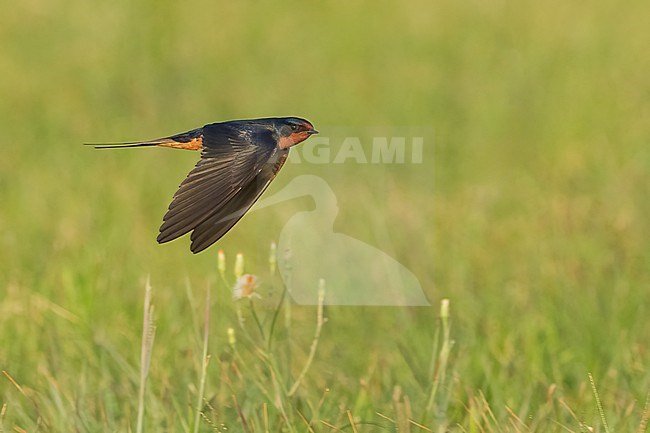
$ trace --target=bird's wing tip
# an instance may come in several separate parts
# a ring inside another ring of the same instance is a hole
[[[193,254],[197,254],[203,251],[213,244],[207,244],[198,243],[193,241],[190,246],[190,250]]]

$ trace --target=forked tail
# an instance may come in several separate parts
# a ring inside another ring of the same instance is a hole
[[[153,142],[128,142],[124,143],[83,143],[87,146],[92,146],[96,149],[115,149],[126,148],[143,147],[156,146],[161,145],[161,143]]]
[[[84,145],[92,146],[96,149],[117,149],[124,148],[147,147],[157,146],[183,149],[190,150],[200,150],[202,147],[202,138],[203,140],[202,128],[198,128],[184,133],[168,137],[147,141],[112,143],[85,143]]]

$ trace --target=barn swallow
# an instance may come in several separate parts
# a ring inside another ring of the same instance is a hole
[[[191,232],[191,252],[196,253],[204,250],[224,236],[250,208],[273,180],[287,159],[290,149],[318,132],[308,120],[294,117],[227,121],[209,124],[187,132],[155,140],[105,145],[94,145],[97,149],[144,147],[156,146],[201,151],[201,158],[177,190],[165,215],[157,239],[158,243],[165,243]]]

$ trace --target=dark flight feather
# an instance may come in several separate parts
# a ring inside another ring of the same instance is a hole
[[[193,253],[197,253],[205,249],[217,241],[235,225],[252,206],[266,189],[275,177],[286,160],[288,153],[287,151],[277,149],[277,160],[274,164],[272,158],[262,169],[254,179],[243,188],[217,212],[205,220],[192,232],[191,239],[192,242],[190,248]]]
[[[206,248],[215,242],[235,224],[252,205],[274,177],[286,159],[287,150],[278,149],[276,145],[277,139],[271,130],[255,131],[222,123],[209,125],[203,128],[203,150],[200,160],[179,187],[165,216],[157,239],[159,243],[169,242],[193,230],[191,250],[196,253]]]

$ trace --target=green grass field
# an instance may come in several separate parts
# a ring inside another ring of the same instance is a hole
[[[431,2],[232,2],[186,1],[99,2],[30,0],[3,4],[0,29],[0,371],[0,432],[180,431],[185,432],[445,432],[644,432],[650,413],[650,269],[648,262],[650,231],[650,64],[647,2]],[[193,256],[186,238],[161,246],[155,242],[158,226],[176,187],[196,161],[197,153],[159,149],[99,152],[81,143],[147,139],[188,130],[214,121],[278,115],[304,115],[325,135],[341,128],[362,135],[372,126],[397,131],[410,126],[432,128],[435,138],[427,141],[422,165],[287,164],[269,190],[272,194],[299,174],[315,173],[329,181],[339,198],[336,230],[385,250],[418,275],[432,307],[325,307],[317,340],[318,307],[285,304],[276,310],[282,280],[268,268],[269,247],[292,212],[312,205],[304,198],[247,215],[217,246]],[[230,295],[235,254],[244,253],[246,272],[258,274],[264,299],[234,303]],[[146,386],[142,389],[141,352],[146,279],[150,278],[155,332]],[[226,252],[225,279],[218,272],[217,249]],[[450,299],[450,319],[440,320],[440,302]]]

